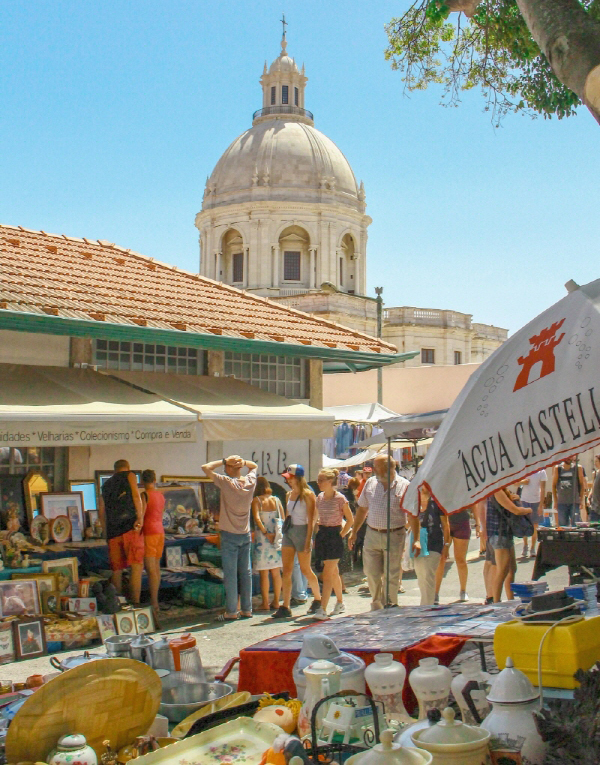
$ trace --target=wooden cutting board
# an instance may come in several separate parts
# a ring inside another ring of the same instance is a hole
[[[102,742],[108,738],[114,751],[133,742],[136,737],[146,733],[158,712],[162,688],[160,678],[151,668],[140,662],[129,659],[113,658],[91,661],[67,671],[45,684],[27,699],[12,721],[6,737],[6,754],[8,762],[44,762],[62,735],[77,733],[84,735],[99,757],[104,750]]]

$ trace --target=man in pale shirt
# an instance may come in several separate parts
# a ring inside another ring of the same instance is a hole
[[[531,557],[535,557],[538,531],[538,524],[543,523],[544,513],[544,505],[547,476],[546,471],[543,469],[532,474],[522,481],[523,486],[521,494],[521,504],[531,509],[530,518],[534,527],[534,531],[531,541],[531,548],[530,553]],[[522,556],[527,558],[529,554],[528,547],[528,538],[523,538],[523,545]]]
[[[389,460],[387,455],[378,455],[374,460],[373,464],[375,475],[367,480],[360,495],[354,523],[348,545],[351,550],[356,542],[357,532],[366,520],[367,526],[363,550],[363,566],[372,600],[371,610],[381,609],[386,603],[386,583],[389,575],[389,604],[397,605],[400,582],[401,564],[405,541],[406,528],[406,515],[400,508],[400,501],[409,484],[407,480],[396,474],[394,459]],[[390,542],[389,573],[387,569],[387,542],[388,530],[391,538]],[[390,523],[388,529],[387,514],[388,490],[390,495]],[[388,468],[390,472],[391,484],[388,488]]]
[[[221,539],[221,552],[226,600],[226,611],[218,620],[225,621],[234,620],[238,618],[250,618],[252,614],[252,587],[250,513],[257,478],[256,471],[258,465],[235,454],[224,459],[208,463],[201,468],[220,490],[220,505],[219,528]],[[215,472],[216,468],[222,466],[224,470],[224,475]],[[250,471],[244,477],[240,474],[244,467]],[[238,616],[238,594],[240,599],[241,612]]]

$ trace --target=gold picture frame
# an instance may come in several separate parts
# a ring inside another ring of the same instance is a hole
[[[34,580],[38,581],[38,591],[41,599],[43,591],[57,591],[59,588],[59,577],[57,573],[43,572],[39,572],[37,573],[16,573],[12,574],[12,580],[17,580],[21,579]]]
[[[42,561],[43,573],[56,573],[58,577],[58,586],[56,589],[64,593],[70,584],[78,584],[79,580],[78,565],[78,557],[63,558]]]
[[[31,528],[31,524],[34,517],[41,513],[41,509],[40,494],[47,494],[52,492],[52,484],[46,475],[41,470],[30,470],[23,480],[23,490],[28,523],[29,528]]]

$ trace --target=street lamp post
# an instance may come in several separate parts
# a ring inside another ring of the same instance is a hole
[[[382,338],[382,323],[383,301],[382,297],[383,287],[375,287],[377,307],[377,337]],[[382,367],[377,367],[377,402],[382,405],[383,402],[383,390]]]

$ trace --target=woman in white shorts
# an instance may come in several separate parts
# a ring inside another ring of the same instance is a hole
[[[277,619],[293,617],[290,606],[294,560],[297,553],[301,571],[307,579],[314,598],[308,613],[313,614],[321,608],[321,597],[318,579],[311,568],[311,548],[313,531],[316,517],[315,506],[315,496],[307,484],[303,465],[290,465],[282,475],[286,480],[291,490],[286,496],[287,506],[283,532],[282,550],[283,576],[283,603],[272,616]]]

